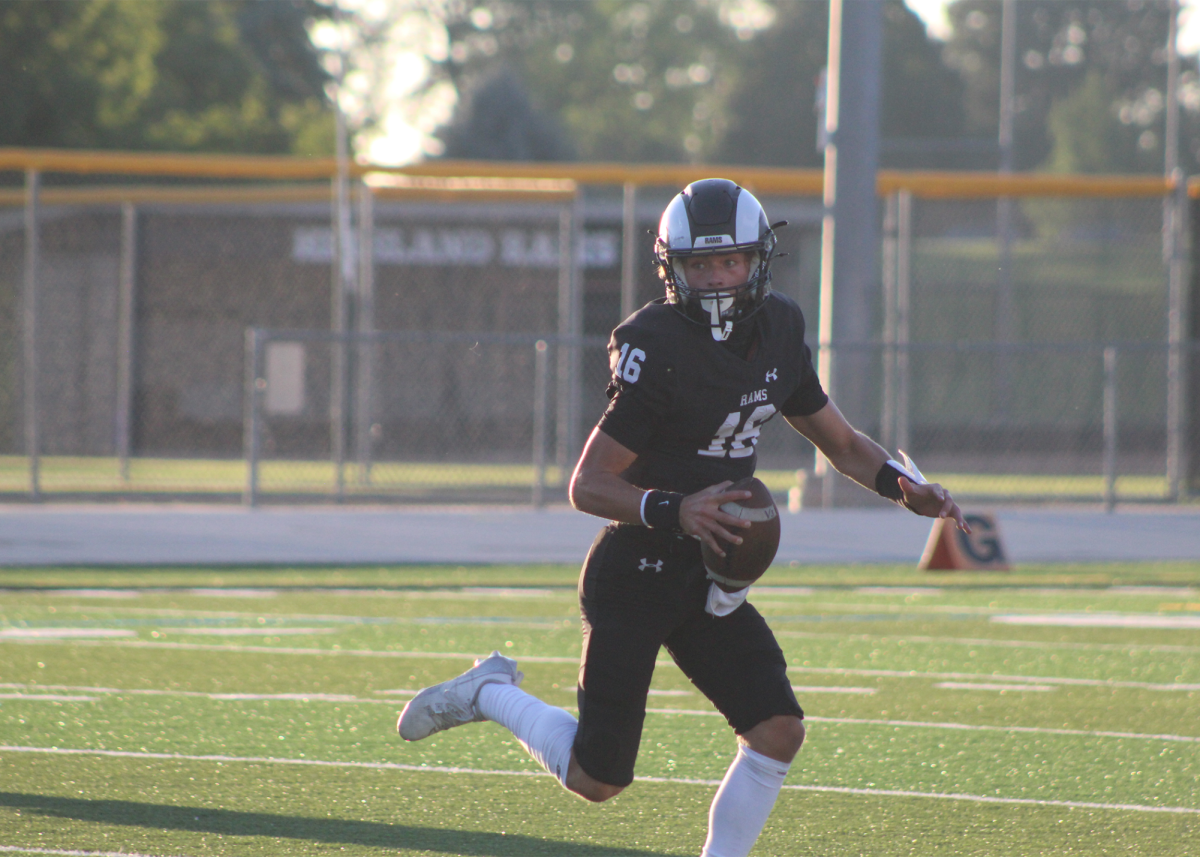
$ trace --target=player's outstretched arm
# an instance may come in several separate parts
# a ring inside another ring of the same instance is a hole
[[[891,457],[883,447],[851,426],[831,399],[822,409],[811,415],[785,417],[792,427],[812,442],[837,470],[869,490],[875,491],[875,477]],[[961,510],[946,489],[937,483],[918,484],[901,477],[899,481],[908,508],[920,515],[937,518],[953,518],[960,530],[970,532]]]
[[[604,518],[636,524],[643,524],[645,489],[633,485],[621,476],[636,461],[637,455],[596,427],[589,438],[571,479],[569,494],[572,505],[578,510]],[[752,495],[747,491],[725,491],[730,482],[726,481],[686,496],[672,495],[678,502],[678,530],[699,539],[724,557],[717,538],[737,544],[742,541],[736,530],[748,527],[750,523],[720,510],[720,505],[731,501],[749,499]]]

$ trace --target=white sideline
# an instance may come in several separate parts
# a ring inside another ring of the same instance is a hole
[[[188,761],[234,762],[401,771],[502,776],[550,777],[546,772],[491,770],[455,767],[408,765],[379,762],[347,762],[269,757],[241,757],[222,755],[197,755],[143,752],[29,747],[0,745],[0,752],[43,753],[57,755],[87,755],[111,757]],[[1151,806],[1145,805],[1003,797],[948,793],[931,793],[901,790],[805,785],[783,785],[785,790],[877,796],[909,797],[997,804],[1006,804],[1200,815],[1200,808]],[[684,778],[636,777],[639,782],[717,787],[722,781]]]

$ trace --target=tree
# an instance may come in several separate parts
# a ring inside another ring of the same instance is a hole
[[[1016,5],[1017,46],[1015,136],[1014,156],[1017,169],[1045,168],[1107,172],[1161,171],[1166,78],[1166,44],[1170,11],[1169,0],[1023,0]],[[946,50],[948,61],[960,72],[966,89],[966,119],[971,132],[993,136],[998,129],[1001,0],[959,0],[948,9],[953,31]],[[1187,121],[1187,139],[1198,137],[1194,105]],[[1195,81],[1194,59],[1187,64],[1185,79]]]
[[[163,0],[78,0],[68,3],[48,3],[37,0],[0,0],[0,119],[0,145],[210,151],[325,153],[332,152],[332,119],[323,91],[327,78],[306,32],[311,21],[328,11],[311,0],[207,0],[204,4]]]
[[[815,109],[818,81],[826,60],[828,44],[828,6],[824,3],[780,3],[777,22],[745,49],[740,86],[729,98],[729,127],[718,156],[724,161],[817,167],[823,163],[823,153],[817,148],[818,118]],[[888,0],[884,5],[884,27],[880,132],[883,142],[880,162],[886,166],[947,166],[947,157],[929,141],[955,139],[963,133],[962,88],[956,74],[941,63],[940,44],[929,39],[920,20],[899,0]]]
[[[441,130],[439,135],[445,144],[444,155],[449,158],[493,160],[556,161],[573,159],[573,148],[555,121],[533,107],[521,79],[507,67],[500,67],[491,75],[478,81],[472,91],[466,94],[455,121]]]
[[[450,47],[447,73],[460,91],[474,79],[489,77],[497,64],[505,64],[523,79],[534,103],[559,122],[581,158],[588,160],[649,161],[707,160],[720,139],[726,96],[736,84],[739,68],[736,59],[740,24],[743,33],[753,33],[755,22],[707,0],[605,0],[568,4],[535,0],[509,0],[487,5],[487,16],[477,12],[448,24]],[[761,16],[773,14],[769,6],[754,5]]]
[[[817,166],[823,159],[816,147],[815,87],[828,47],[827,3],[689,0],[593,0],[568,4],[543,0],[483,0],[477,5],[427,4],[424,8],[443,36],[427,42],[428,76],[424,93],[444,84],[460,95],[453,125],[440,135],[444,141],[463,139],[457,128],[469,127],[483,82],[493,85],[501,67],[526,91],[532,112],[525,114],[540,134],[552,134],[554,122],[584,160],[725,162]],[[955,73],[942,65],[939,44],[928,39],[922,24],[900,0],[886,0],[882,132],[886,139],[953,137],[963,132],[961,85]],[[947,159],[918,145],[906,153],[884,153],[884,162],[911,165],[945,165]]]

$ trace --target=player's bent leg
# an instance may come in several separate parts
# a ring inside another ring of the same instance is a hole
[[[773,808],[793,758],[804,741],[803,722],[795,716],[781,715],[770,718],[739,737],[739,750],[724,779],[710,808],[708,836],[700,857],[746,857],[755,843]]]
[[[478,695],[477,708],[482,716],[508,729],[519,741],[532,758],[545,770],[556,777],[564,787],[570,788],[569,767],[573,763],[572,750],[578,728],[578,721],[564,709],[552,706],[514,686],[496,683],[483,687]]]
[[[579,764],[572,753],[570,760],[567,777],[564,784],[568,790],[591,802],[598,803],[603,802],[619,794],[624,790],[625,786],[616,786],[599,781],[587,774]]]
[[[749,730],[739,737],[739,742],[760,754],[774,760],[786,763],[790,763],[799,751],[805,739],[806,732],[802,719],[791,715],[778,715],[769,718]]]

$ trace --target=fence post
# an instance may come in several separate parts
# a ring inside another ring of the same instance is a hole
[[[1185,441],[1187,373],[1187,337],[1185,263],[1184,249],[1185,219],[1188,215],[1187,182],[1178,167],[1173,173],[1174,193],[1167,203],[1170,207],[1166,228],[1169,253],[1168,298],[1167,407],[1167,495],[1170,500],[1182,500],[1187,494],[1185,475],[1187,470]]]
[[[883,314],[882,338],[883,342],[882,366],[883,370],[882,384],[883,388],[880,442],[889,451],[894,449],[897,423],[896,404],[896,380],[897,286],[897,214],[898,202],[896,193],[886,197],[883,223],[882,264],[882,292]]]
[[[548,343],[544,340],[538,340],[535,344],[535,354],[533,428],[533,451],[534,479],[532,493],[532,505],[540,510],[545,504],[545,483],[547,450],[548,386]]]
[[[560,211],[559,240],[558,339],[557,343],[558,383],[556,402],[556,461],[561,479],[565,479],[578,444],[581,391],[581,359],[583,263],[583,212],[578,195],[573,204],[563,206]]]
[[[266,380],[263,376],[262,368],[265,331],[257,328],[247,328],[245,336],[245,380],[243,442],[246,467],[246,482],[243,498],[244,505],[251,507],[256,506],[258,495],[258,474],[260,429],[259,422],[261,399],[266,387]]]
[[[1104,377],[1103,398],[1103,447],[1104,501],[1106,512],[1112,513],[1116,505],[1117,448],[1118,416],[1117,409],[1117,348],[1108,345],[1103,352]]]
[[[24,427],[26,454],[28,459],[30,500],[40,500],[40,418],[38,406],[38,302],[40,255],[39,214],[40,172],[30,168],[26,173],[25,248],[22,319],[24,354]]]
[[[360,334],[357,352],[356,418],[357,422],[356,442],[359,471],[358,480],[360,484],[369,484],[371,479],[374,376],[374,359],[375,345],[370,336],[374,331],[374,308],[373,197],[370,187],[364,182],[359,185],[358,282],[358,303],[355,326]]]
[[[120,480],[124,484],[129,483],[132,424],[135,333],[135,300],[137,257],[137,212],[133,203],[126,201],[121,206],[122,220],[118,291],[118,317],[116,415],[116,451],[118,459]]]
[[[637,308],[636,249],[637,251],[636,208],[637,186],[631,182],[626,182],[623,189],[622,228],[621,291],[620,315],[622,321],[630,316]]]
[[[904,187],[897,193],[897,262],[896,285],[896,395],[895,409],[896,417],[895,442],[897,447],[910,451],[910,396],[911,388],[910,345],[911,298],[912,294],[911,263],[913,237],[912,230],[912,191]]]

